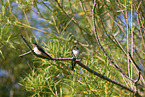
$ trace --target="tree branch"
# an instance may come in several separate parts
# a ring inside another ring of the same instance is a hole
[[[21,57],[28,54],[32,52],[31,50],[23,54],[19,55],[19,57]]]
[[[111,79],[99,73],[98,73],[95,71],[86,66],[82,63],[79,61],[77,61],[77,64],[84,68],[88,71],[94,74],[95,75],[96,75],[101,78],[108,81],[121,87],[127,90],[129,90],[129,91],[134,93],[135,91],[128,87],[123,84]]]

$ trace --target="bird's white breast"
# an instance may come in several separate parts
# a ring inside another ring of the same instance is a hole
[[[35,47],[33,49],[35,53],[40,55],[42,53],[37,49],[39,48]]]
[[[79,51],[80,50],[73,50],[73,55],[74,53],[75,57],[78,57]]]

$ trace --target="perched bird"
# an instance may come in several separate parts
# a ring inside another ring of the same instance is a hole
[[[42,48],[37,45],[37,43],[33,43],[32,46],[33,46],[33,50],[37,56],[38,55],[40,57],[50,59],[52,59],[52,57],[47,54]]]
[[[79,53],[79,49],[76,44],[75,46],[74,44],[72,51],[72,55],[74,59],[72,61],[72,69],[73,71],[76,63],[76,58],[78,57]]]

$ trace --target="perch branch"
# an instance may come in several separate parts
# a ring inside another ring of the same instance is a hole
[[[130,91],[131,92],[135,92],[135,91],[128,87],[123,84],[111,79],[95,71],[86,66],[82,63],[79,61],[78,60],[77,64],[84,68],[88,71],[94,74],[95,75],[96,75],[101,78],[108,81],[121,87],[125,89]]]
[[[19,55],[19,57],[21,57],[28,54],[32,52],[31,50],[23,54]]]

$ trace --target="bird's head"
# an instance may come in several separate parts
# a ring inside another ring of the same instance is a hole
[[[33,48],[34,47],[37,46],[37,43],[32,43]]]
[[[76,45],[74,45],[73,48],[75,50],[79,50],[78,46]]]

